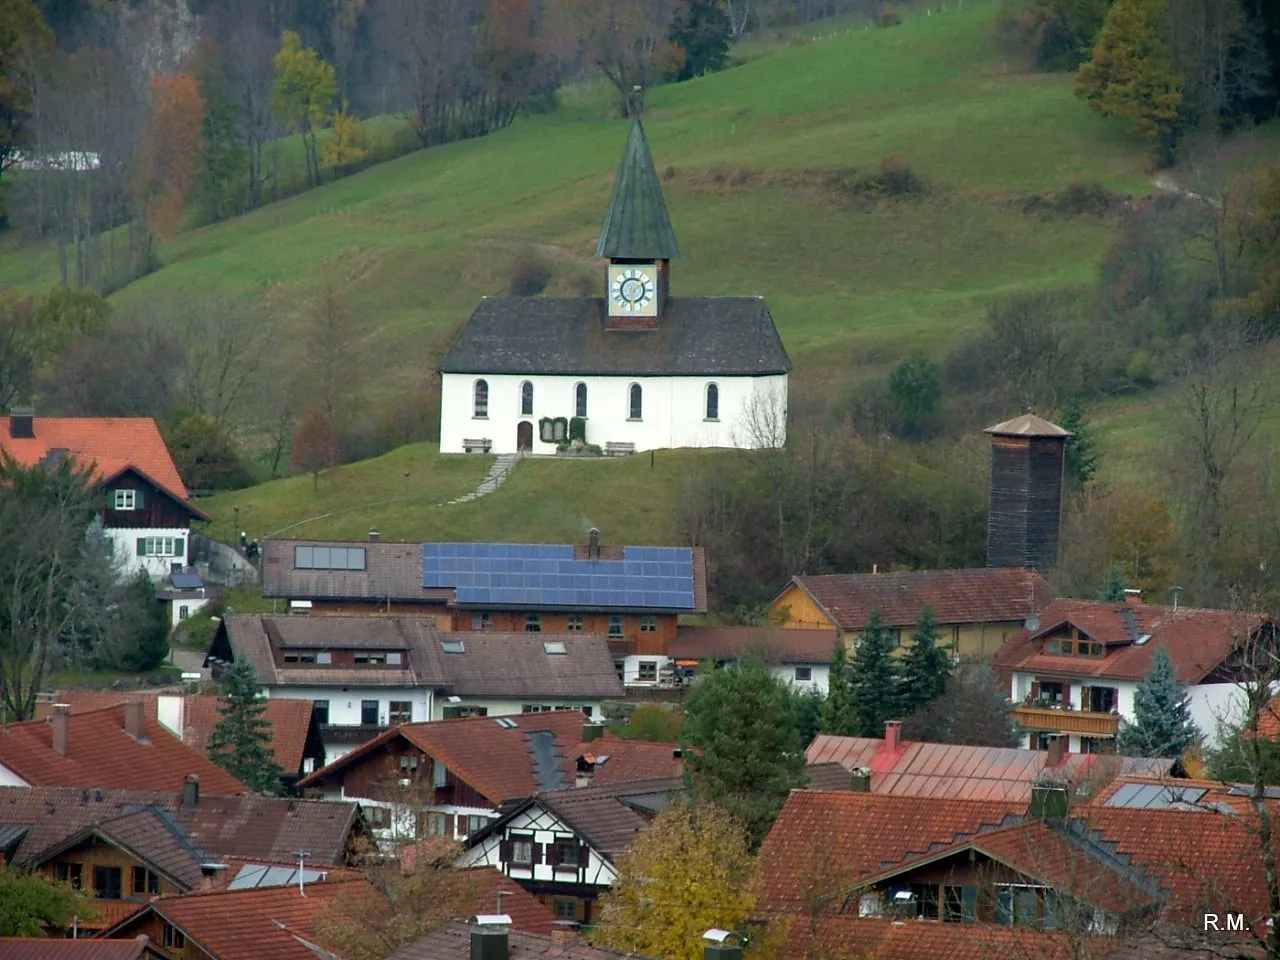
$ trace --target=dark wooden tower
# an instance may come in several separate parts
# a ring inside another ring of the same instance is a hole
[[[1025,567],[1044,572],[1053,567],[1058,560],[1066,440],[1071,434],[1054,424],[1030,413],[985,429],[992,445],[987,532],[987,567]]]

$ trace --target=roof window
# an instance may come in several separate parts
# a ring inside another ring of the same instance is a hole
[[[465,653],[465,644],[463,640],[459,639],[443,639],[441,643],[442,652],[449,654],[461,654]]]
[[[495,723],[504,729],[514,729],[518,727],[518,724],[512,719],[505,717],[495,718]]]
[[[565,643],[561,641],[545,641],[543,645],[545,653],[549,655],[565,655],[567,652]]]

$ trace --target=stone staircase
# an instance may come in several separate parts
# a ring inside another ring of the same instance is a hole
[[[503,454],[496,457],[486,478],[473,490],[461,497],[448,501],[446,505],[460,504],[478,499],[491,493],[501,485],[514,469],[520,458],[521,454]]]

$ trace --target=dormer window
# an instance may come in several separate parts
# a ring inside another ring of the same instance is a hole
[[[1087,657],[1103,657],[1105,653],[1105,646],[1084,636],[1074,629],[1071,633],[1049,638],[1044,642],[1044,652],[1049,655]]]
[[[141,491],[130,489],[117,489],[112,492],[112,509],[118,511],[133,511],[142,508],[143,499]]]
[[[387,662],[387,654],[382,652],[359,652],[354,655],[354,662],[358,665],[385,665]]]

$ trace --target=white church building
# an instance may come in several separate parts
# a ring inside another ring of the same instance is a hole
[[[576,436],[613,453],[687,447],[779,447],[785,439],[789,360],[764,300],[757,297],[670,297],[670,262],[680,254],[642,125],[634,121],[595,254],[606,261],[603,296],[591,298],[487,297],[475,310],[442,361],[441,452],[555,453],[560,444]]]

